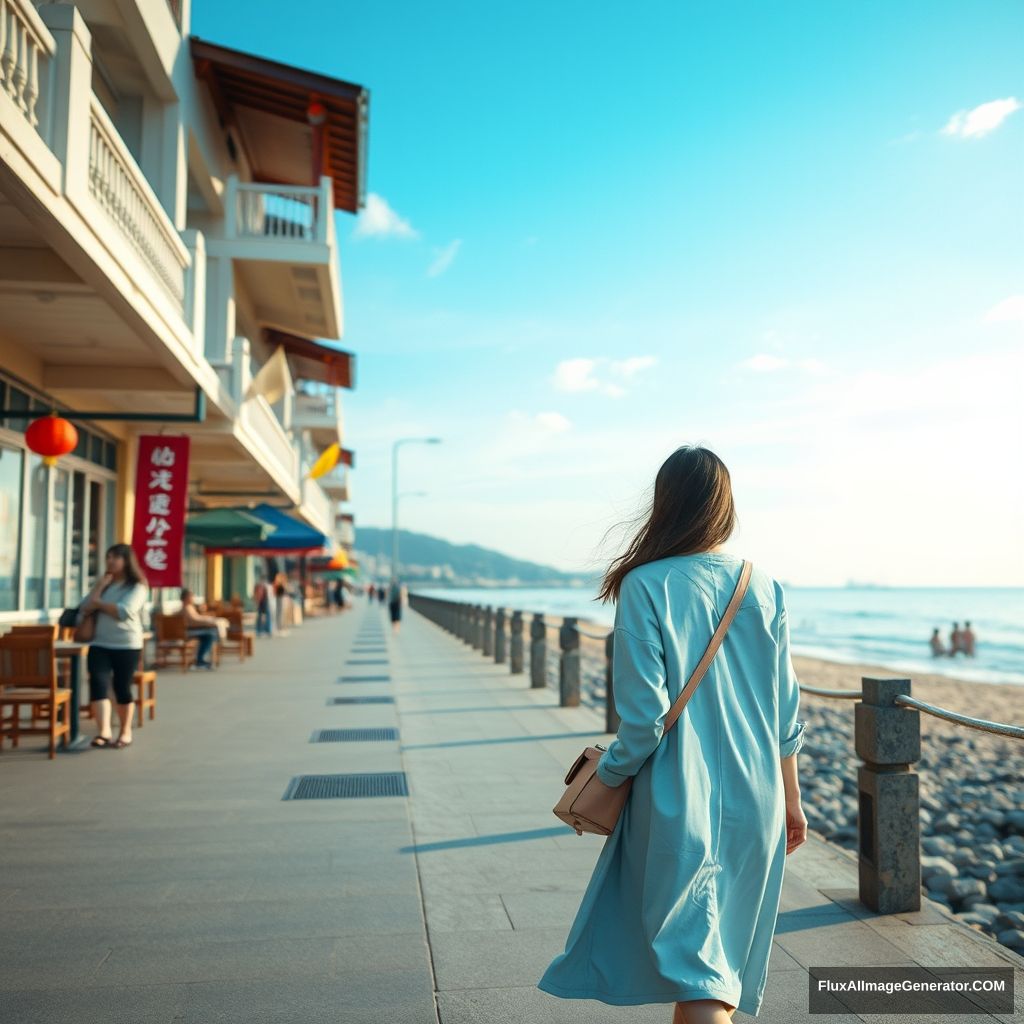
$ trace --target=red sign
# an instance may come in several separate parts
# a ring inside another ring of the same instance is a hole
[[[188,483],[189,438],[185,436],[158,436],[146,435],[138,437],[138,454],[136,478],[136,500],[132,544],[151,587],[179,587],[182,583],[182,563]]]

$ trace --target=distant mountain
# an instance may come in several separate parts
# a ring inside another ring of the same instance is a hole
[[[410,583],[421,582],[437,586],[590,586],[594,582],[584,574],[565,573],[551,567],[519,559],[473,544],[457,545],[432,536],[399,529],[400,559],[403,579]],[[368,577],[383,578],[390,574],[392,535],[390,529],[359,525],[352,550]]]

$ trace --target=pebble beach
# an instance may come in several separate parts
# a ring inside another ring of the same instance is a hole
[[[922,713],[922,757],[913,767],[920,779],[922,880],[923,891],[961,920],[1024,955],[1024,758],[1020,741],[949,723]],[[828,841],[854,851],[857,844],[857,759],[853,746],[853,702],[801,694],[801,716],[807,723],[806,739],[800,755],[800,775],[804,809],[810,828]],[[913,697],[975,718],[1020,725],[1024,719],[1024,686],[963,681],[949,676],[920,673],[911,677]],[[802,685],[831,689],[859,689],[861,676],[906,677],[881,665],[840,663],[794,655],[792,664]],[[603,696],[604,661],[598,643],[583,642],[585,683]]]

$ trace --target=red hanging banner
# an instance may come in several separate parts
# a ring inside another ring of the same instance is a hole
[[[136,477],[136,495],[132,544],[151,587],[179,587],[182,583],[182,563],[188,484],[189,438],[185,436],[167,436],[143,435],[138,438],[138,455]]]

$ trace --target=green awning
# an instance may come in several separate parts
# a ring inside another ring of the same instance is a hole
[[[208,548],[243,546],[262,543],[277,529],[264,520],[242,510],[225,508],[196,513],[188,517],[185,526],[186,539]]]

